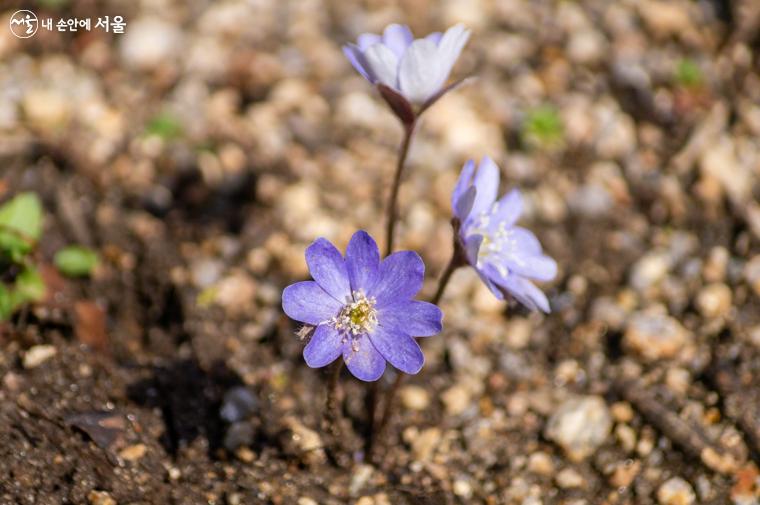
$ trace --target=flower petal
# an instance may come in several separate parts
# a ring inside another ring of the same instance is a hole
[[[551,313],[549,302],[545,294],[531,282],[523,277],[518,275],[509,275],[498,283],[512,296],[528,308],[535,310],[539,309],[546,313]]]
[[[400,60],[411,43],[413,42],[414,38],[412,33],[408,26],[397,24],[391,24],[385,28],[382,39],[384,45],[390,49],[396,56]]]
[[[424,276],[424,264],[418,253],[411,251],[398,251],[385,258],[380,265],[378,279],[373,287],[367,294],[375,297],[379,309],[386,305],[413,298],[422,287]]]
[[[378,317],[379,325],[389,331],[395,331],[418,337],[432,336],[441,332],[443,313],[439,307],[431,303],[416,300],[412,300],[383,307],[379,312]]]
[[[367,48],[364,53],[364,57],[371,73],[375,77],[377,82],[380,82],[394,88],[397,88],[398,65],[398,57],[387,47],[379,42]]]
[[[378,247],[375,241],[367,232],[360,230],[353,235],[347,247],[345,261],[352,291],[357,290],[364,290],[365,294],[368,294],[377,281],[379,275],[380,265],[380,256]]]
[[[344,54],[352,65],[365,79],[374,84],[376,80],[373,75],[360,48],[353,44],[347,44],[342,47]]]
[[[486,264],[476,268],[476,270],[484,283],[498,300],[503,300],[504,298],[503,290],[496,283],[497,280],[501,280],[502,276],[492,264],[486,263]]]
[[[554,259],[546,255],[527,256],[519,255],[515,255],[506,262],[507,267],[510,271],[522,276],[542,281],[550,281],[556,276],[557,270],[557,265]]]
[[[477,216],[482,212],[489,210],[496,198],[498,190],[500,176],[498,166],[486,155],[481,161],[474,177],[473,183],[477,189],[476,197],[472,207],[471,216]]]
[[[424,356],[420,347],[414,338],[405,333],[378,326],[369,336],[374,346],[381,355],[396,368],[401,371],[408,374],[415,374],[419,372],[424,363]]]
[[[410,45],[401,61],[398,74],[399,88],[409,101],[416,103],[421,103],[438,91],[441,71],[437,52],[438,48],[432,41],[424,39],[417,39]]]
[[[341,355],[343,349],[342,336],[337,330],[328,324],[322,324],[317,326],[309,342],[303,350],[303,356],[307,365],[312,368],[319,368],[327,365],[331,363]]]
[[[443,35],[441,32],[433,32],[426,36],[425,39],[430,41],[434,43],[437,46],[440,42]]]
[[[285,288],[282,295],[282,306],[284,311],[291,319],[313,325],[317,325],[337,315],[343,305],[326,293],[315,281],[303,281],[291,285]]]
[[[466,44],[470,35],[470,31],[461,24],[457,24],[446,31],[437,45],[438,49],[438,59],[441,73],[439,77],[439,81],[435,85],[441,88],[445,83],[462,50]]]
[[[342,304],[351,295],[351,291],[348,274],[344,260],[340,252],[327,240],[323,238],[318,238],[305,250],[306,261],[313,279],[330,295]]]
[[[467,258],[472,267],[477,267],[479,251],[481,246],[484,239],[483,235],[477,234],[473,234],[466,237],[464,241],[465,251]]]
[[[383,357],[376,349],[368,337],[364,335],[360,337],[358,342],[352,342],[351,339],[343,345],[343,358],[346,365],[350,372],[357,378],[364,381],[374,381],[379,379],[385,371],[386,361]]]
[[[454,209],[454,215],[461,223],[466,221],[470,214],[477,195],[477,190],[475,186],[470,186],[458,200]]]
[[[456,211],[457,206],[457,202],[467,189],[471,186],[473,174],[475,170],[475,165],[473,160],[468,160],[463,166],[456,184],[452,193],[451,204],[452,210]]]
[[[357,44],[359,48],[362,52],[364,51],[372,45],[382,42],[382,38],[380,35],[369,33],[365,33],[360,35],[357,39]]]
[[[521,192],[517,189],[512,189],[498,201],[496,213],[494,217],[495,221],[502,223],[506,227],[512,227],[521,215],[523,211],[523,200]]]

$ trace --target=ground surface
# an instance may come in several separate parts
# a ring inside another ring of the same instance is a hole
[[[34,189],[46,204],[45,233],[37,255],[49,286],[49,300],[17,315],[0,336],[0,503],[7,504],[289,503],[686,504],[758,504],[760,333],[760,46],[756,1],[377,1],[63,2],[36,11],[52,18],[121,15],[128,19],[126,34],[41,32],[32,39],[16,40],[5,30],[10,14],[24,2],[4,2],[0,32],[0,198]],[[362,463],[366,387],[343,373],[342,418],[338,440],[324,434],[321,423],[328,372],[305,367],[296,328],[278,308],[282,287],[307,276],[302,250],[319,235],[342,247],[358,227],[382,237],[382,214],[401,130],[374,91],[349,67],[339,45],[393,21],[408,22],[419,35],[462,21],[474,31],[454,74],[479,77],[429,110],[416,137],[400,202],[399,248],[419,250],[429,271],[423,295],[429,296],[450,252],[449,195],[463,160],[489,154],[502,166],[503,187],[522,187],[529,205],[521,223],[535,230],[561,269],[556,281],[544,285],[554,311],[547,317],[497,302],[469,270],[457,271],[443,301],[445,332],[426,341],[426,367],[406,383],[373,467]],[[54,251],[71,242],[95,247],[104,259],[92,279],[65,280],[49,266]],[[527,126],[536,107],[549,103],[558,111],[562,129],[538,125],[538,139]]]

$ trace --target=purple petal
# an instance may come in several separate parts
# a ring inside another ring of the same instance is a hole
[[[469,262],[473,267],[477,266],[480,248],[484,239],[483,235],[477,234],[472,234],[466,238],[464,242],[465,250],[466,255]]]
[[[414,38],[412,33],[408,26],[397,24],[392,24],[387,26],[384,31],[382,39],[384,45],[390,49],[397,57],[400,60],[411,43],[413,42]]]
[[[307,365],[312,368],[319,368],[327,365],[331,363],[340,356],[343,348],[342,339],[342,335],[329,324],[322,324],[317,327],[309,342],[303,350],[303,356]]]
[[[498,207],[494,219],[500,223],[504,223],[503,226],[508,227],[513,226],[523,212],[523,199],[521,193],[517,188],[510,191],[498,201]]]
[[[477,195],[477,190],[475,186],[470,186],[458,200],[454,209],[454,215],[461,223],[466,221],[470,214]]]
[[[419,372],[424,363],[424,356],[420,347],[414,338],[405,333],[401,333],[381,326],[378,326],[369,336],[374,346],[381,355],[396,368],[401,371],[408,374],[415,374]]]
[[[323,290],[340,302],[345,302],[347,297],[351,297],[351,290],[347,271],[345,263],[341,254],[330,242],[323,238],[319,238],[308,247],[305,254],[308,267],[312,277]]]
[[[383,307],[378,316],[379,325],[388,330],[419,337],[433,336],[441,332],[443,314],[439,307],[431,303],[420,301],[412,300]]]
[[[514,256],[507,260],[506,265],[510,271],[522,276],[542,281],[547,281],[551,280],[556,276],[557,270],[557,264],[551,257],[544,255],[539,255],[535,256]]]
[[[460,24],[458,24],[448,29],[437,44],[438,52],[438,59],[440,67],[440,75],[437,83],[437,87],[442,87],[445,83],[462,50],[466,44],[470,35],[470,31]]]
[[[452,193],[451,205],[453,211],[456,211],[457,206],[457,202],[467,189],[471,186],[472,178],[475,168],[474,160],[468,160],[463,166],[456,184]]]
[[[381,377],[385,369],[386,361],[383,357],[376,349],[368,337],[363,334],[356,343],[350,340],[343,345],[343,358],[350,372],[357,378],[364,381],[375,381]]]
[[[437,47],[438,46],[443,35],[441,32],[433,32],[425,37],[425,39],[430,41],[434,43]]]
[[[438,91],[441,71],[438,55],[438,49],[434,43],[425,39],[418,39],[413,42],[406,51],[400,63],[398,70],[398,77],[399,89],[410,102],[417,103],[422,103]]]
[[[534,310],[539,309],[546,313],[551,312],[548,300],[544,293],[530,281],[518,275],[509,275],[499,283],[511,295],[527,307]]]
[[[476,270],[484,283],[494,295],[497,299],[502,300],[505,298],[501,288],[496,284],[497,280],[499,281],[503,280],[503,278],[496,268],[492,264],[486,264],[476,268]]]
[[[365,79],[374,84],[376,81],[367,63],[361,50],[355,44],[349,44],[342,47],[344,54],[352,65]]]
[[[377,281],[379,275],[380,265],[380,255],[376,242],[367,232],[360,230],[353,235],[347,247],[345,261],[352,291],[363,290],[367,295]]]
[[[292,319],[308,324],[317,325],[337,315],[343,305],[326,293],[315,281],[303,281],[291,285],[285,288],[282,295],[282,306],[285,313]]]
[[[424,264],[418,253],[411,251],[400,251],[390,255],[384,259],[380,265],[378,281],[367,294],[376,298],[378,309],[386,305],[413,298],[422,287],[424,275]]]
[[[357,42],[359,49],[363,52],[372,45],[382,42],[382,38],[380,35],[368,33],[365,33],[358,36]]]
[[[496,199],[500,178],[498,166],[486,155],[481,161],[475,174],[473,183],[477,189],[475,201],[472,208],[471,215],[476,216],[482,212],[489,210]]]
[[[369,71],[376,79],[376,81],[397,89],[399,65],[397,56],[389,48],[382,44],[378,43],[371,46],[364,52],[364,57],[367,63],[367,67]]]

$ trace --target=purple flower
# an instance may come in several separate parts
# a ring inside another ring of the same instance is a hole
[[[523,205],[521,193],[514,189],[496,201],[500,178],[498,166],[489,157],[484,157],[476,170],[472,159],[465,164],[452,195],[452,206],[454,215],[458,223],[459,242],[464,250],[467,260],[476,270],[483,281],[498,299],[503,299],[505,292],[515,298],[529,308],[550,312],[549,302],[544,294],[530,280],[548,281],[555,277],[557,270],[556,262],[542,252],[542,248],[537,238],[530,230],[514,225],[522,213]]]
[[[459,55],[470,35],[470,31],[460,24],[451,27],[443,34],[436,32],[429,35],[424,38],[415,40],[408,25],[390,24],[384,31],[382,36],[366,33],[359,36],[356,44],[350,43],[343,47],[343,51],[355,69],[373,84],[383,84],[395,90],[411,103],[422,104],[442,90]]]
[[[313,368],[326,366],[342,355],[349,371],[357,378],[366,381],[375,381],[383,375],[387,361],[402,372],[415,375],[423,367],[424,357],[414,337],[435,335],[442,330],[442,313],[436,305],[412,299],[423,286],[424,264],[416,252],[402,251],[391,254],[382,261],[375,241],[364,231],[358,231],[351,238],[344,258],[330,242],[320,237],[307,248],[305,256],[313,281],[298,282],[287,287],[282,294],[282,305],[286,314],[293,319],[315,328],[312,337],[302,353],[307,365]]]

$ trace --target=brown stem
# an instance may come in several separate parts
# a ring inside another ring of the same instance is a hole
[[[329,434],[333,437],[334,441],[339,440],[340,431],[339,427],[340,411],[337,392],[339,379],[343,364],[343,360],[339,359],[335,363],[332,368],[328,384],[326,403],[326,407],[323,420]]]
[[[402,383],[407,375],[399,371],[393,383],[386,393],[381,419],[376,425],[373,423],[367,442],[366,453],[366,460],[371,462],[373,455],[374,442],[380,439],[384,430],[388,423],[392,414],[395,397]],[[456,239],[455,240],[454,252],[446,268],[440,276],[437,289],[435,295],[431,298],[430,302],[434,304],[438,304],[447,286],[454,271],[464,264],[460,248]],[[375,406],[373,404],[372,414],[371,421],[374,417]],[[373,400],[376,404],[377,399]]]
[[[386,246],[386,256],[393,252],[394,231],[397,220],[397,201],[402,175],[415,127],[416,123],[413,121],[404,125],[404,137],[399,152],[394,179],[392,185],[387,211]]]

